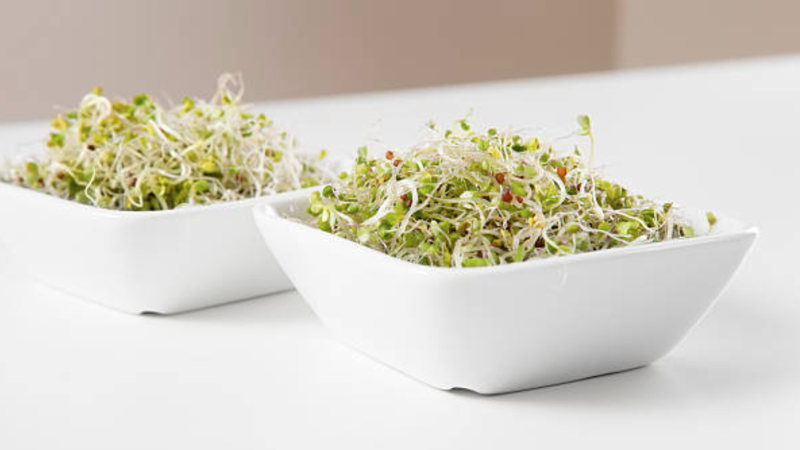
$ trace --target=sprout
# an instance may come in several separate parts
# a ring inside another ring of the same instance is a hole
[[[0,180],[15,183],[59,197],[109,209],[128,210],[163,210],[183,206],[244,199],[294,190],[327,182],[333,178],[320,162],[326,152],[310,156],[296,155],[294,137],[277,127],[263,114],[255,115],[242,103],[243,89],[241,78],[225,74],[220,77],[216,93],[210,102],[187,96],[178,106],[164,108],[147,94],[136,95],[130,102],[108,99],[98,87],[84,96],[77,109],[60,114],[52,121],[47,153],[38,159],[29,159],[19,164],[0,166]]]
[[[308,212],[318,228],[404,260],[425,265],[452,267],[472,267],[505,264],[559,255],[566,255],[694,235],[694,230],[674,215],[671,204],[660,205],[633,194],[620,185],[604,179],[582,159],[579,148],[567,153],[558,152],[541,137],[499,131],[494,127],[481,134],[464,119],[442,132],[431,126],[437,137],[403,151],[393,150],[378,158],[371,158],[365,147],[360,147],[353,171],[311,196]],[[579,116],[575,139],[587,137],[592,148],[594,140],[588,116]]]
[[[709,227],[713,227],[717,222],[718,220],[714,213],[712,212],[707,212],[706,214],[706,218],[709,225]]]

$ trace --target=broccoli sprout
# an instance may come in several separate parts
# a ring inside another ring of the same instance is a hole
[[[108,209],[143,211],[172,209],[181,206],[245,199],[308,187],[329,181],[331,177],[320,161],[325,155],[324,150],[317,157],[296,154],[293,136],[276,127],[264,114],[257,114],[241,103],[244,89],[241,77],[226,74],[220,77],[216,94],[210,101],[186,96],[180,104],[165,108],[148,94],[136,95],[130,102],[108,99],[99,87],[84,96],[78,108],[58,115],[52,122],[46,153],[39,158],[28,158],[20,163],[0,165],[0,179],[63,198]]]
[[[559,255],[566,255],[695,235],[693,229],[676,217],[671,203],[659,204],[632,193],[619,184],[601,178],[597,170],[584,160],[577,146],[567,152],[559,151],[539,137],[499,131],[494,127],[480,133],[465,120],[456,121],[456,127],[442,131],[429,124],[436,137],[403,151],[391,150],[378,157],[369,157],[366,147],[360,147],[352,174],[341,174],[339,180],[311,194],[308,212],[318,228],[404,260],[425,265],[452,267],[491,266]],[[588,116],[579,116],[579,128],[570,137],[590,140],[590,162],[594,156],[594,139]]]

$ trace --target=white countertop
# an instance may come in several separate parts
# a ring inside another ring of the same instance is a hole
[[[757,224],[763,234],[754,252],[716,306],[682,344],[666,358],[644,369],[553,387],[493,397],[435,390],[381,365],[332,340],[295,292],[168,317],[126,315],[37,286],[0,250],[0,450],[347,448],[351,449],[606,448],[800,448],[800,278],[795,256],[800,250],[800,198],[797,193],[800,145],[800,56],[707,65],[442,88],[264,104],[276,122],[298,133],[308,147],[351,153],[360,143],[379,136],[392,145],[411,142],[429,117],[449,122],[474,108],[474,123],[571,128],[576,114],[590,113],[598,140],[598,159],[608,165],[608,173],[649,195],[711,209]],[[0,152],[12,152],[45,132],[41,124],[0,125]]]

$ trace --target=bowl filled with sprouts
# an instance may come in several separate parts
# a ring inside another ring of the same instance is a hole
[[[84,96],[77,107],[54,117],[44,151],[0,162],[0,239],[28,272],[44,283],[71,294],[129,312],[173,313],[289,289],[290,283],[263,244],[252,222],[251,208],[258,204],[292,196],[307,197],[309,189],[333,179],[324,151],[309,153],[299,152],[293,136],[242,102],[243,86],[240,76],[222,75],[215,95],[209,101],[189,96],[176,105],[164,106],[147,93],[125,100],[108,98],[98,87]]]
[[[589,118],[579,115],[577,127],[568,138],[554,139],[494,128],[476,129],[465,119],[444,130],[431,123],[431,137],[407,149],[385,149],[371,154],[365,146],[359,149],[352,170],[303,199],[288,199],[255,209],[255,218],[266,242],[301,295],[336,337],[375,359],[428,384],[443,389],[462,388],[489,394],[539,387],[644,366],[667,354],[686,334],[723,291],[756,239],[757,229],[717,214],[650,200],[603,176],[594,165],[594,136]]]

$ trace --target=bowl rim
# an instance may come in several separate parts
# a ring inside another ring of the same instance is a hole
[[[741,229],[694,237],[674,239],[668,241],[652,242],[581,253],[541,259],[531,259],[519,262],[490,266],[466,267],[450,267],[428,266],[403,260],[347,239],[323,231],[297,220],[283,216],[276,208],[274,204],[264,204],[253,207],[253,214],[267,220],[280,221],[302,232],[317,234],[320,239],[328,239],[350,249],[358,255],[369,258],[377,258],[387,264],[395,264],[399,269],[416,271],[423,274],[453,276],[516,272],[587,261],[623,258],[630,255],[655,252],[721,242],[734,241],[750,238],[755,241],[761,233],[757,226],[747,223],[741,223]],[[717,215],[724,219],[729,217]],[[259,227],[262,225],[256,221]]]

